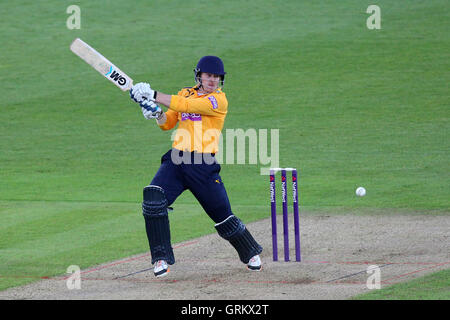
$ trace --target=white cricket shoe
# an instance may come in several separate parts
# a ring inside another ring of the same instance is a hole
[[[261,260],[259,256],[260,255],[256,255],[250,259],[247,265],[247,268],[252,271],[260,271],[262,268],[261,264]]]
[[[167,275],[170,271],[168,264],[163,260],[158,260],[155,265],[154,269],[154,273],[156,277],[163,277]]]

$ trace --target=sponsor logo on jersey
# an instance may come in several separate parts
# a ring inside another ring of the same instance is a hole
[[[189,120],[194,121],[201,121],[202,119],[201,115],[200,114],[192,113],[182,113],[181,116],[181,121]]]
[[[210,101],[212,105],[213,109],[217,109],[218,107],[218,103],[214,96],[211,96],[207,98],[210,100]]]

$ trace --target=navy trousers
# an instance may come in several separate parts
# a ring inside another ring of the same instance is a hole
[[[210,160],[214,155],[208,154],[209,158],[206,162],[200,153],[187,153],[173,149],[162,156],[161,161],[161,166],[150,184],[159,186],[164,189],[169,207],[183,191],[187,190],[191,191],[202,207],[212,220],[216,223],[220,223],[233,214],[231,208],[225,187],[219,174],[221,169],[220,165],[215,160],[212,164]],[[174,162],[171,155],[172,151],[175,152],[178,159],[190,159],[190,161]]]

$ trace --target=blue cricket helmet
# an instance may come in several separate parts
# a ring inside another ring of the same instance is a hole
[[[200,75],[202,72],[207,73],[215,74],[220,76],[222,85],[223,85],[224,79],[226,73],[224,69],[224,65],[222,61],[219,57],[215,56],[204,56],[199,60],[195,69],[194,70],[195,75],[195,79],[198,83],[200,79]]]

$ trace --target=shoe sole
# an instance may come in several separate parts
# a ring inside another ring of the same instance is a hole
[[[262,266],[255,267],[253,266],[248,266],[247,264],[247,269],[251,271],[260,271],[262,270]]]
[[[159,272],[154,273],[154,275],[158,278],[166,276],[170,271],[169,267],[168,269],[159,271]]]

